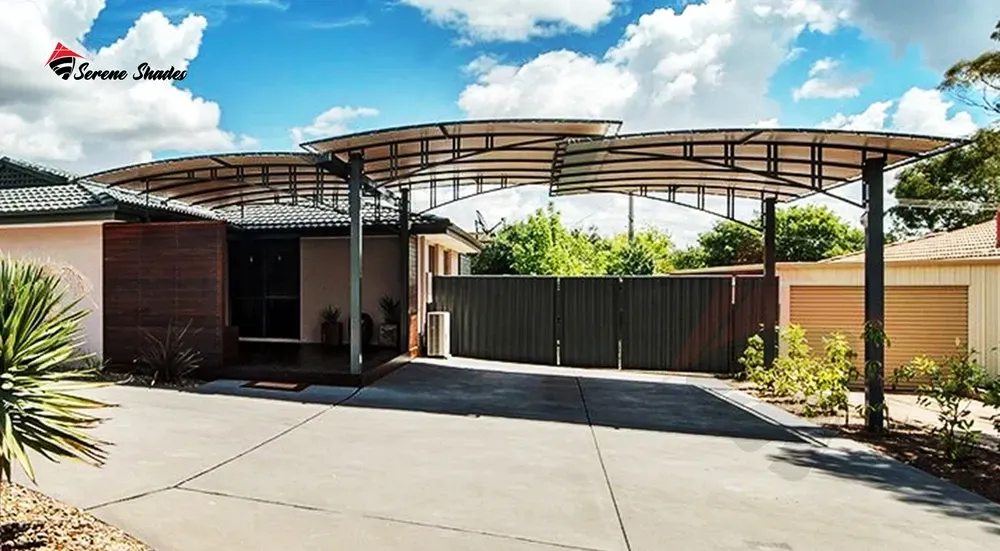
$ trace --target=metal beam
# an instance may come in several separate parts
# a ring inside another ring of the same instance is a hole
[[[761,231],[761,228],[723,213],[712,210],[707,207],[703,208],[690,204],[682,202],[674,198],[650,195],[646,194],[644,190],[640,190],[635,196],[683,207],[713,215],[733,222],[755,231]],[[621,195],[629,195],[624,192],[610,192],[596,191],[593,193],[615,193]]]
[[[363,362],[362,322],[361,317],[362,311],[362,214],[361,209],[364,159],[361,153],[351,153],[349,157],[349,202],[350,224],[350,341],[350,372],[356,375],[361,374]]]
[[[779,298],[776,269],[776,198],[768,197],[764,199],[763,218],[763,254],[764,276],[763,280],[764,290],[763,314],[764,320],[763,334],[764,348],[764,365],[769,368],[773,366],[777,353],[778,304]]]
[[[410,233],[409,222],[410,200],[408,189],[402,189],[399,207],[399,241],[401,266],[400,267],[400,316],[398,332],[400,352],[409,352],[410,334],[410,309],[409,298],[410,270]]]
[[[863,170],[863,177],[865,184],[867,209],[865,218],[864,315],[865,407],[866,428],[873,432],[881,432],[884,428],[885,399],[884,392],[884,361],[885,357],[884,308],[885,287],[884,256],[884,172],[887,162],[883,156],[865,159]]]

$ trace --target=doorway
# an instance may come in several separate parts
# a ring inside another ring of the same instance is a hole
[[[229,241],[229,262],[231,321],[239,330],[240,337],[292,340],[300,340],[300,250],[298,237],[277,239],[246,239]]]

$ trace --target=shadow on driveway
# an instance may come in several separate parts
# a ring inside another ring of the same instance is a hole
[[[794,434],[751,413],[693,384],[506,372],[446,366],[415,361],[376,383],[357,392],[349,388],[311,387],[298,393],[242,388],[234,381],[218,381],[199,388],[195,392],[228,394],[352,407],[397,410],[468,416],[482,416],[568,423],[626,429],[693,434],[785,442],[802,442]]]
[[[771,459],[777,462],[828,473],[836,477],[857,481],[891,493],[901,501],[926,507],[947,515],[984,522],[988,531],[1000,536],[1000,506],[950,483],[886,457],[868,450],[832,450],[814,447],[784,447],[769,455]]]

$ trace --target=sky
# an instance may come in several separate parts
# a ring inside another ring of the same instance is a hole
[[[988,37],[1000,14],[993,0],[183,0],[0,0],[0,153],[83,174],[127,164],[182,155],[228,151],[296,150],[300,141],[357,131],[443,120],[509,117],[597,117],[623,120],[622,132],[715,127],[758,126],[839,128],[963,136],[990,122],[984,114],[936,91],[943,69],[994,46]],[[553,200],[568,224],[610,234],[627,228],[627,200],[622,197],[551,198],[542,188],[504,191],[462,201],[433,211],[471,229],[476,210],[490,223],[520,218]],[[44,65],[58,41],[101,67],[135,67],[141,62],[188,71],[184,81],[62,81]],[[712,215],[637,198],[636,224],[668,230],[680,246],[688,245],[717,220]],[[817,200],[857,225],[861,211],[833,199]],[[739,204],[738,214],[747,219],[760,205],[750,201]],[[857,198],[855,185],[842,193]]]

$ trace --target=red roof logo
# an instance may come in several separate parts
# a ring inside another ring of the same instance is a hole
[[[68,80],[75,67],[76,59],[83,59],[83,57],[59,42],[55,47],[49,59],[46,63],[52,70],[55,74],[64,80]]]

